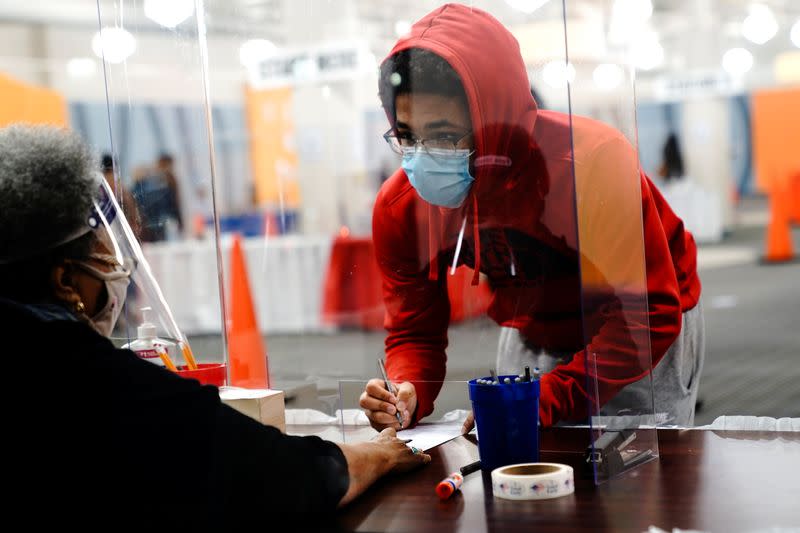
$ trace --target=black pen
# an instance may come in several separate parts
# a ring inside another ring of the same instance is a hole
[[[481,461],[479,460],[474,462],[460,468],[460,472],[462,476],[466,476],[480,469],[481,467]]]
[[[388,377],[382,357],[378,359],[380,372],[385,383],[385,387],[390,394],[394,394],[392,385]],[[399,423],[401,428],[403,427],[403,420],[402,416],[396,408],[396,417]]]

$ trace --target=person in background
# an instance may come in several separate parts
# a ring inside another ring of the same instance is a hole
[[[658,171],[658,176],[662,178],[665,182],[682,179],[685,175],[682,155],[677,136],[673,131],[668,136],[663,147],[662,154],[662,163]]]
[[[171,155],[164,153],[159,156],[154,167],[139,167],[134,172],[134,184],[132,190],[141,218],[141,239],[146,242],[156,242],[176,237],[183,228],[183,222],[180,206],[180,193],[178,183],[174,171],[174,162]]]
[[[156,168],[166,183],[170,192],[169,199],[168,216],[176,221],[178,228],[181,232],[184,226],[181,211],[181,198],[179,185],[174,168],[174,160],[171,154],[167,153],[161,153],[156,162]]]
[[[108,338],[122,309],[134,262],[118,262],[112,235],[91,225],[101,184],[95,159],[75,133],[50,127],[13,125],[0,130],[0,295],[7,398],[10,403],[5,420],[8,461],[4,469],[4,482],[14,487],[11,508],[23,516],[26,527],[135,528],[236,529],[245,523],[280,524],[282,515],[289,514],[298,529],[350,502],[383,474],[406,471],[431,461],[428,455],[411,450],[389,429],[367,444],[336,444],[313,437],[287,436],[274,427],[264,426],[221,403],[217,389],[177,375],[138,358],[133,352],[115,348]]]
[[[496,361],[498,374],[519,374],[525,365],[542,369],[539,419],[544,427],[564,421],[583,423],[593,414],[653,416],[653,397],[660,423],[692,425],[704,353],[704,331],[694,239],[646,175],[640,172],[636,152],[620,131],[588,118],[537,109],[517,39],[484,10],[448,3],[423,17],[400,39],[380,67],[379,93],[391,127],[383,137],[402,158],[401,166],[380,189],[373,212],[373,241],[382,278],[386,317],[386,368],[397,390],[388,392],[380,379],[369,380],[359,402],[375,428],[406,427],[431,414],[446,371],[450,305],[446,278],[462,264],[473,270],[473,285],[483,276],[492,292],[488,313],[501,329]]]
[[[118,181],[115,176],[115,165],[113,155],[106,153],[101,156],[101,171],[104,178],[117,199],[135,235],[140,238],[140,217],[135,199],[128,189],[123,186],[121,179]]]

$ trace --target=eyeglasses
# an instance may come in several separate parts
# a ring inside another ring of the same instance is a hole
[[[124,257],[122,265],[115,256],[109,254],[99,253],[93,253],[89,255],[88,260],[93,260],[112,268],[112,272],[119,273],[124,273],[127,277],[137,270],[138,266],[138,261],[131,257]]]
[[[405,149],[421,146],[427,153],[431,154],[432,149],[440,154],[455,153],[460,142],[472,134],[472,132],[468,132],[460,136],[450,135],[429,139],[423,139],[417,138],[410,134],[404,133],[398,136],[391,127],[383,136],[384,139],[394,152],[402,155]]]

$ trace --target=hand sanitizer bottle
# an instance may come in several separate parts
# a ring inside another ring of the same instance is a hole
[[[142,318],[142,323],[137,329],[137,339],[123,346],[122,349],[128,349],[134,352],[142,359],[162,367],[164,364],[158,352],[159,348],[165,351],[169,354],[169,348],[176,345],[168,340],[161,339],[156,336],[157,332],[155,324],[149,322],[149,316],[152,311],[150,307],[141,308]]]

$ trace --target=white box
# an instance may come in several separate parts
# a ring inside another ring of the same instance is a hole
[[[279,390],[257,389],[246,389],[235,387],[221,387],[218,392],[223,403],[265,425],[276,427],[285,433],[285,409],[284,392]]]

